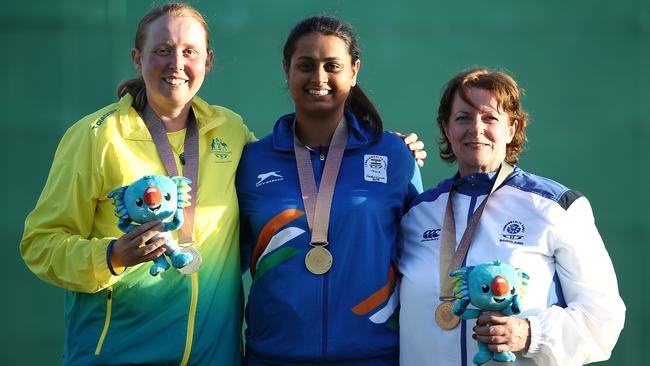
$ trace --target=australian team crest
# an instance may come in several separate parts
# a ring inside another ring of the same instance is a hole
[[[214,155],[218,162],[228,162],[232,161],[229,158],[232,152],[227,144],[224,139],[218,138],[212,138],[210,146],[210,153]]]

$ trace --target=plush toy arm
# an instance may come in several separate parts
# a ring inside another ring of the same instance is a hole
[[[122,232],[127,233],[128,233],[134,230],[137,226],[138,225],[133,224],[131,219],[127,216],[127,218],[121,219],[120,219],[118,223],[118,227]]]
[[[508,316],[516,315],[521,313],[521,305],[520,300],[518,295],[514,295],[512,299],[512,301],[510,305],[501,312],[505,315]]]
[[[471,319],[476,319],[480,316],[480,312],[482,312],[478,309],[466,309],[462,314],[458,315],[458,316],[462,317],[460,318],[466,320]]]
[[[472,313],[472,309],[467,309],[467,305],[468,306],[470,302],[469,300],[460,299],[456,301],[455,301],[454,305],[452,309],[452,313],[457,316],[463,317],[464,318],[465,313]]]
[[[172,221],[169,221],[164,223],[165,229],[167,231],[174,231],[178,229],[183,225],[184,221],[184,213],[182,208],[177,208],[176,212]]]

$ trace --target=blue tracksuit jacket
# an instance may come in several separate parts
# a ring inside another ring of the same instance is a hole
[[[346,112],[349,135],[333,197],[328,238],[333,260],[332,270],[323,275],[314,275],[305,268],[304,259],[309,248],[310,234],[302,200],[293,147],[292,127],[295,115],[291,114],[281,117],[276,123],[272,134],[246,146],[238,170],[236,183],[240,202],[243,268],[250,267],[253,280],[246,310],[247,332],[246,362],[250,365],[321,364],[352,365],[397,364],[398,350],[398,333],[395,322],[398,297],[396,290],[396,242],[400,220],[407,202],[422,190],[419,171],[410,152],[400,138],[390,133],[383,133],[380,140],[359,124],[352,113]],[[318,187],[325,162],[324,156],[312,150],[311,158]]]

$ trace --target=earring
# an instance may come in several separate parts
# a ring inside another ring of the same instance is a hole
[[[352,80],[351,85],[353,87],[357,86],[356,85],[356,80]]]

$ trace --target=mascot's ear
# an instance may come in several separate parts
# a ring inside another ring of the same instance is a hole
[[[124,194],[128,186],[124,186],[116,189],[110,192],[107,197],[111,199],[115,207],[115,215],[122,220],[128,220],[129,218],[128,212],[125,206],[124,201]]]
[[[452,277],[453,292],[454,296],[458,299],[465,300],[469,300],[470,298],[469,290],[468,285],[468,280],[469,274],[474,268],[474,266],[468,266],[466,267],[460,267],[450,273],[450,277]]]
[[[526,293],[527,286],[529,277],[521,268],[515,268],[517,274],[520,278],[521,286],[519,293],[520,291],[520,297],[524,297]]]
[[[190,179],[180,176],[175,176],[173,177],[169,177],[173,180],[177,187],[177,192],[178,200],[177,207],[182,208],[186,207],[190,205],[190,200],[191,196],[188,194],[191,189],[190,184],[192,183]]]

